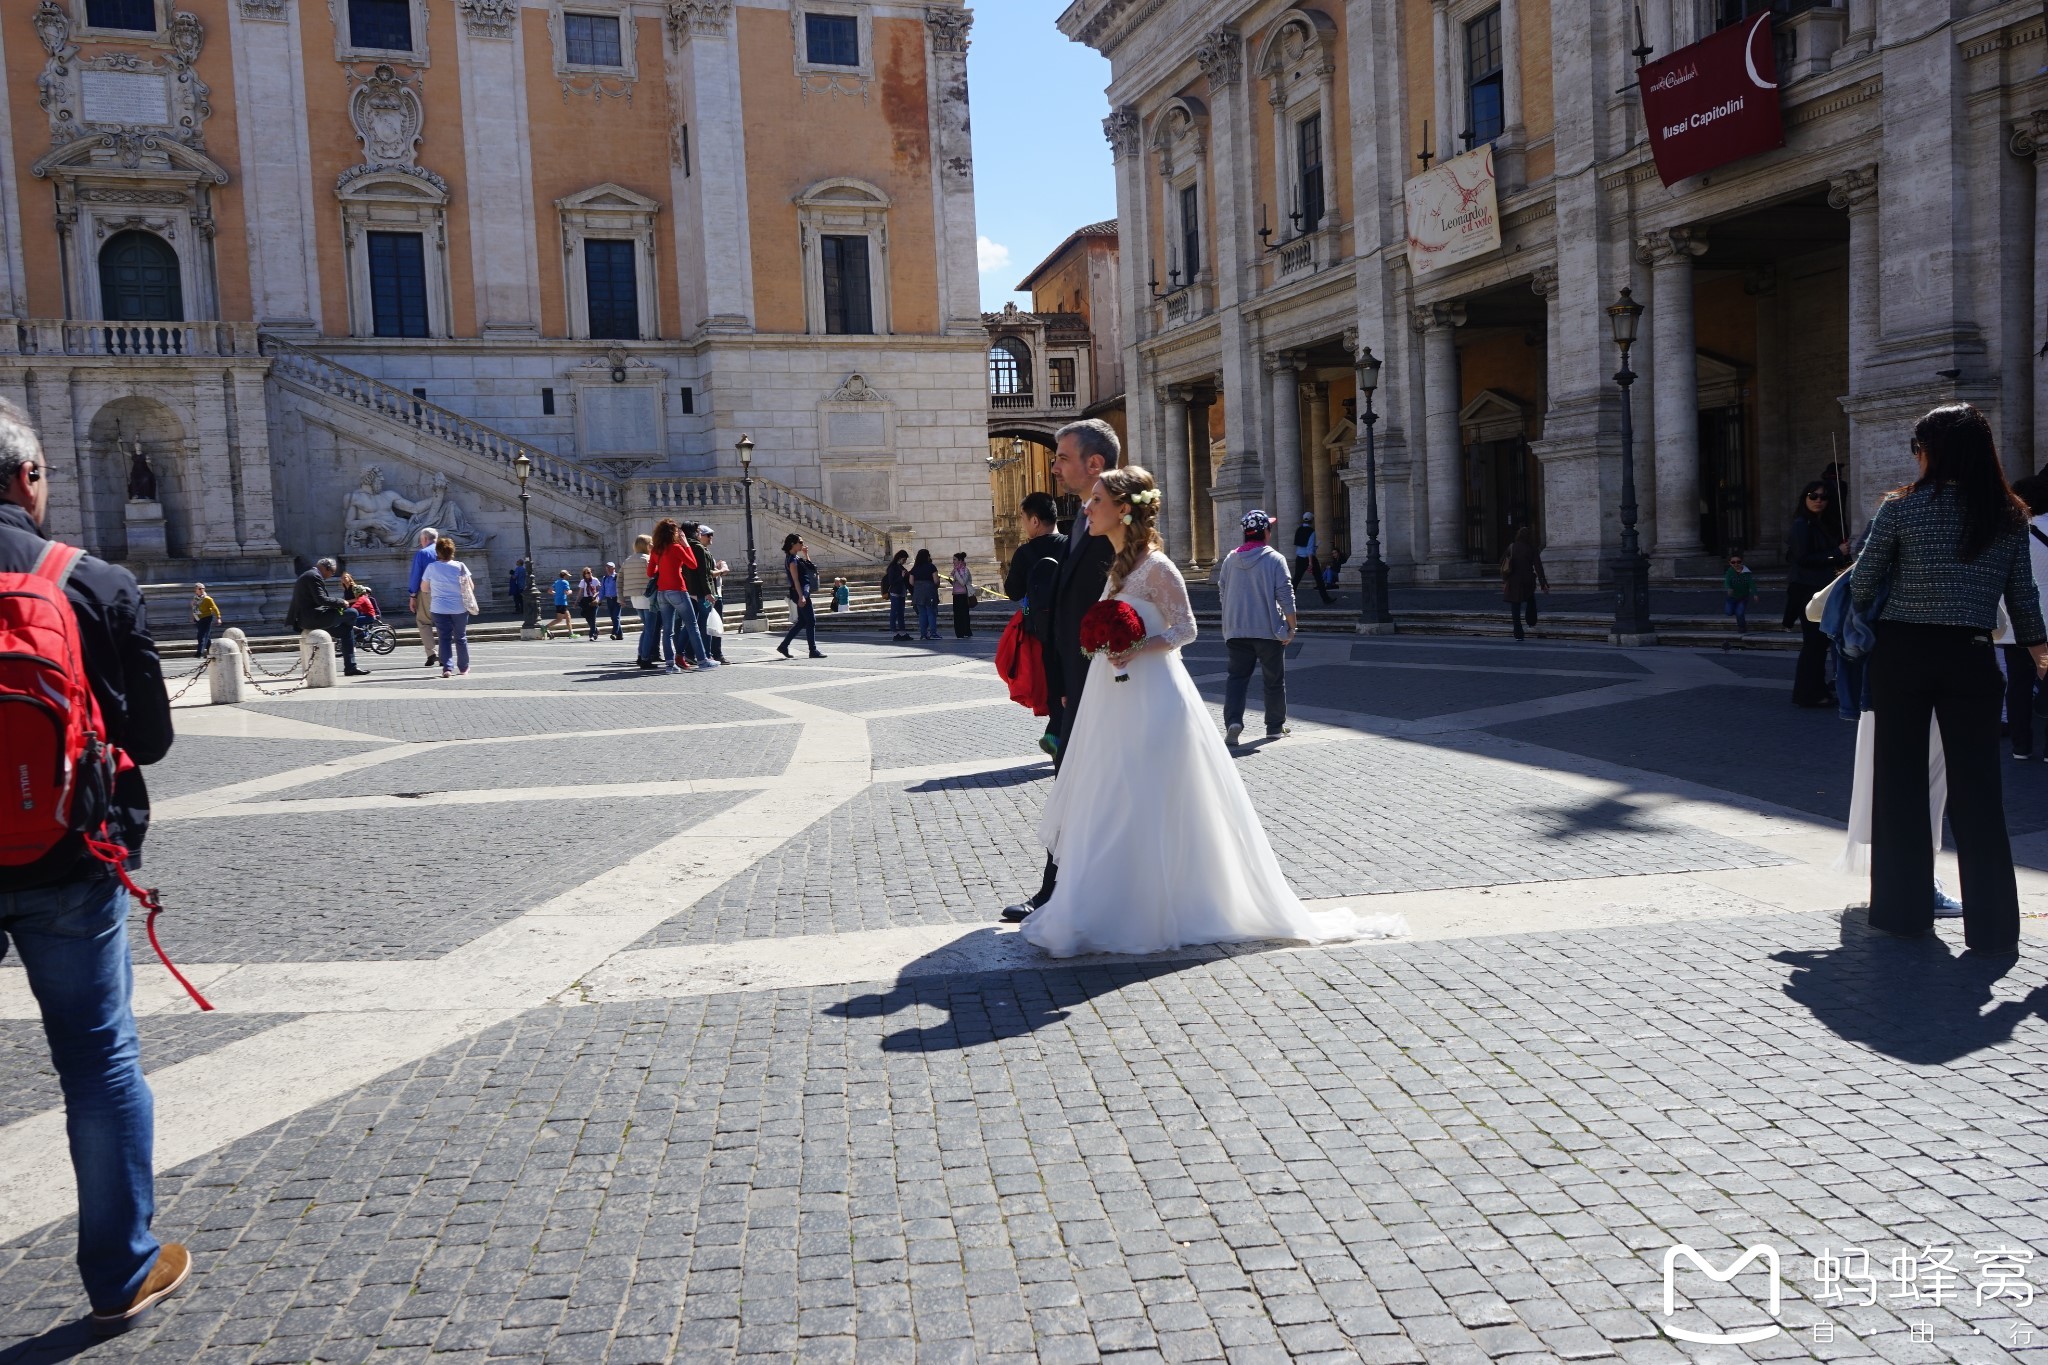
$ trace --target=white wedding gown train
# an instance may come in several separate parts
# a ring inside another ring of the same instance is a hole
[[[1057,867],[1056,893],[1022,925],[1026,939],[1055,957],[1093,953],[1148,954],[1201,944],[1277,939],[1317,942],[1394,936],[1407,932],[1399,915],[1358,913],[1346,907],[1310,912],[1289,888],[1237,769],[1181,660],[1180,649],[1196,635],[1184,581],[1169,559],[1156,552],[1136,567],[1117,594],[1142,616],[1148,636],[1164,639],[1172,649],[1145,651],[1130,662],[1124,682],[1104,655],[1091,661],[1083,697],[1039,831]]]

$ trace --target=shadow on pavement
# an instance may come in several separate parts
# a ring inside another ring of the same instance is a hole
[[[1053,776],[1050,759],[1005,769],[943,778],[927,779],[906,789],[914,794],[956,790],[1009,787],[1027,784]]]
[[[2024,999],[1994,1001],[1993,987],[2018,961],[1956,956],[1937,935],[1902,940],[1867,928],[1861,906],[1845,911],[1840,924],[1840,947],[1826,950],[1789,950],[1771,956],[1794,969],[1782,989],[1836,1035],[1914,1065],[1941,1065],[2008,1041],[2021,1022],[2034,1014],[2048,1019],[2048,985],[2035,987]]]
[[[87,1353],[94,1348],[119,1340],[119,1336],[107,1336],[95,1331],[86,1315],[79,1317],[0,1350],[0,1365],[67,1361]]]

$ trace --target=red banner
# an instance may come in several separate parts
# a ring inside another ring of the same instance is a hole
[[[1639,88],[1655,164],[1665,186],[1749,156],[1785,145],[1769,12],[1765,12],[1720,30],[1702,41],[1638,68]]]

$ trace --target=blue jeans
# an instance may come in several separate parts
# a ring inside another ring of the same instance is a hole
[[[937,602],[919,602],[916,607],[916,611],[919,627],[919,639],[924,640],[939,639]]]
[[[704,656],[693,600],[687,592],[675,590],[661,590],[656,594],[660,602],[661,622],[659,633],[663,662],[673,663],[679,654],[693,664]]]
[[[195,624],[197,654],[202,660],[207,656],[213,632],[218,623],[219,617],[208,617]]]
[[[890,599],[889,618],[889,628],[893,636],[907,634],[906,627],[907,623],[906,600],[902,595],[892,595]]]
[[[660,654],[658,635],[661,618],[656,595],[650,594],[647,607],[640,610],[641,631],[637,649],[637,658],[643,662],[653,662]]]
[[[792,613],[790,626],[779,648],[785,653],[800,631],[805,639],[810,653],[817,653],[814,604],[809,598],[799,602],[791,602]]]
[[[621,626],[621,602],[616,598],[605,598],[602,604],[602,608],[610,623],[611,634],[614,639],[623,638]]]
[[[438,653],[444,670],[452,668],[465,673],[470,665],[469,649],[466,635],[467,613],[444,614],[432,613],[439,648]]]
[[[697,612],[697,621],[702,648],[710,657],[724,663],[722,651],[722,636],[713,636],[708,629],[708,622],[715,609],[715,598],[708,596],[695,600]]]
[[[139,1037],[132,1009],[133,978],[126,925],[130,898],[116,879],[105,877],[27,891],[0,893],[0,958],[13,941],[36,999],[65,1101],[67,1133],[80,1203],[77,1259],[89,1300],[97,1312],[125,1310],[153,1264],[161,1246],[149,1230],[154,1212],[153,1161],[153,1097],[139,1064]]]

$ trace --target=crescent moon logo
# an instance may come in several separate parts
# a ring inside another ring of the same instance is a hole
[[[1770,19],[1770,13],[1759,16],[1745,40],[1745,65],[1747,74],[1752,83],[1761,89],[1772,90],[1778,88],[1775,82],[1767,82],[1762,79],[1756,67],[1754,39],[1758,31],[1766,26]]]

